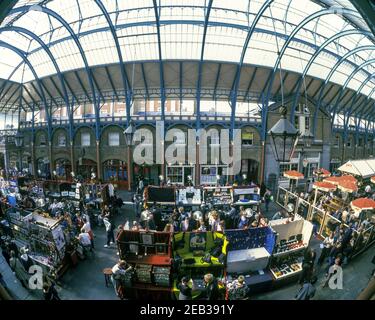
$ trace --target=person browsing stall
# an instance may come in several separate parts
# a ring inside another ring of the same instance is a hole
[[[119,260],[119,261],[114,267],[113,265],[112,271],[111,280],[115,289],[116,294],[118,297],[118,290],[121,284],[121,281],[129,271],[130,273],[133,268],[132,266],[128,266],[127,262],[124,260]]]
[[[189,277],[185,276],[181,279],[181,281],[177,286],[177,288],[180,290],[178,300],[192,300],[192,289],[189,285],[189,281],[190,281]]]
[[[204,290],[199,297],[200,299],[205,300],[213,301],[214,300],[219,300],[220,297],[218,283],[214,276],[211,274],[206,274],[204,277],[205,288]]]
[[[229,296],[229,300],[243,300],[247,298],[249,293],[249,289],[245,281],[245,276],[241,275],[235,280],[234,280],[230,287],[228,291]]]

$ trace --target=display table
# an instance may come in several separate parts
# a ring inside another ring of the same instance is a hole
[[[128,278],[123,283],[120,289],[124,298],[130,299],[161,300],[169,300],[171,297],[171,273],[172,265],[170,233],[160,232],[151,232],[129,231],[122,230],[117,238],[117,242],[120,258],[124,260],[133,267],[132,273],[127,273]]]
[[[270,256],[270,253],[263,247],[259,248],[247,249],[240,250],[230,251],[229,250],[227,260],[227,273],[246,273],[251,271],[262,270],[267,267]]]

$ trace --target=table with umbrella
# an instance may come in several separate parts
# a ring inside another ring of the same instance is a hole
[[[322,178],[327,178],[331,176],[331,175],[330,171],[327,170],[323,168],[318,168],[320,169],[314,170],[313,175],[317,177],[318,181],[321,181]]]
[[[371,199],[367,198],[360,198],[353,200],[351,203],[351,207],[354,211],[357,218],[359,217],[362,211],[373,210],[375,209],[375,201]]]
[[[285,171],[282,175],[290,180],[290,190],[293,194],[293,181],[301,180],[304,179],[304,175],[301,173],[295,170],[288,170],[290,171]]]
[[[329,182],[323,181],[321,182],[315,182],[313,185],[313,189],[315,190],[315,194],[313,203],[313,207],[315,207],[318,193],[318,191],[327,192],[335,191],[337,187],[336,186],[335,184]]]

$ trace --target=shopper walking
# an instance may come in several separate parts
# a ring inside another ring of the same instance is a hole
[[[270,190],[266,189],[268,190],[266,191],[264,196],[265,204],[265,208],[267,214],[269,211],[269,205],[271,201],[272,197]]]
[[[107,217],[106,216],[103,220],[105,227],[107,235],[107,243],[103,246],[106,248],[111,247],[109,246],[115,242],[114,233],[114,227],[113,225]]]

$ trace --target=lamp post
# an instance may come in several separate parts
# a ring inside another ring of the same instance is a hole
[[[23,145],[24,139],[24,135],[18,130],[16,134],[14,140],[15,138],[15,144],[18,150],[18,154],[19,164],[18,166],[21,171],[22,171],[22,160],[21,149]]]
[[[132,181],[132,175],[131,156],[131,148],[134,144],[133,137],[134,139],[135,130],[135,126],[133,120],[130,120],[129,124],[125,131],[124,132],[125,137],[127,146],[127,156],[128,184],[128,191],[131,191]]]
[[[292,156],[295,149],[296,144],[298,141],[299,132],[286,117],[287,113],[287,109],[285,106],[281,106],[280,111],[282,118],[269,130],[268,134],[271,136],[275,158],[278,163],[289,162]]]
[[[301,137],[303,141],[303,145],[301,151],[302,164],[304,177],[305,183],[305,187],[304,191],[307,192],[308,188],[308,172],[307,167],[309,163],[307,157],[307,152],[310,147],[311,147],[313,140],[313,135],[309,132],[305,132],[304,134],[299,137]]]

